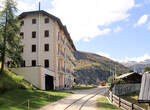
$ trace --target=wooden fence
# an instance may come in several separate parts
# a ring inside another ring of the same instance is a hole
[[[138,106],[137,105],[127,101],[115,95],[110,91],[109,90],[109,94],[108,97],[110,101],[119,107],[126,110],[146,110]]]

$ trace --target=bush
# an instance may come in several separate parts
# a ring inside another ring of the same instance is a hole
[[[145,67],[144,70],[144,72],[146,72],[150,71],[150,67]]]
[[[110,76],[108,79],[108,83],[113,83],[113,76]]]
[[[114,85],[115,84],[125,83],[124,80],[120,79],[115,79],[114,81]],[[113,83],[113,76],[110,76],[108,79],[108,83]]]

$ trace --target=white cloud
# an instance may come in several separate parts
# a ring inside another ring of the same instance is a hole
[[[118,61],[116,59],[111,57],[111,55],[102,51],[98,51],[100,52],[94,52],[97,54],[101,56],[103,56],[107,58],[111,59],[115,61]]]
[[[101,31],[98,27],[111,24],[111,23],[119,21],[124,20],[129,16],[128,10],[129,10],[134,7],[135,3],[134,4],[134,0],[53,0],[52,4],[54,8],[49,10],[49,12],[54,14],[55,15],[56,15],[61,19],[63,23],[67,25],[69,32],[70,32],[73,39],[73,40],[78,41],[86,38],[90,38],[91,39],[97,36],[98,35],[104,35],[103,31],[105,30],[106,32],[106,29],[102,30]]]
[[[150,55],[148,54],[144,54],[143,56],[137,57],[125,57],[125,59],[119,61],[122,62],[129,62],[130,61],[141,62],[145,60],[150,59]]]
[[[148,19],[148,15],[146,14],[142,16],[141,16],[139,20],[138,20],[136,24],[134,24],[134,27],[139,26],[146,23]]]
[[[135,4],[135,6],[133,7],[137,8],[142,7],[142,4]]]
[[[3,9],[4,5],[5,1],[4,3],[5,0],[0,0],[0,11]]]
[[[126,20],[130,15],[127,11],[135,7],[136,5],[134,2],[134,0],[54,0],[50,1],[46,0],[41,0],[39,1],[43,1],[52,2],[52,5],[53,9],[51,9],[45,10],[57,16],[61,19],[63,23],[67,25],[68,30],[71,35],[72,39],[75,41],[83,40],[85,41],[89,41],[95,37],[99,35],[103,35],[107,34],[111,32],[111,29],[109,28],[101,29],[98,27],[107,26],[112,23],[115,22],[123,20]],[[38,8],[37,4],[39,0],[35,0],[36,1],[30,0],[17,0],[18,2],[18,8],[21,12],[24,11],[29,11],[34,10]]]
[[[90,42],[90,39],[88,38],[84,38],[83,41],[86,42]]]
[[[23,2],[23,1],[18,1],[17,8],[19,9],[19,11],[25,12],[25,11],[32,11],[32,10],[35,10],[37,7],[36,6],[37,3],[33,4],[30,3],[30,1],[28,0],[26,2]],[[28,1],[28,2],[27,2]]]
[[[122,27],[118,26],[112,30],[115,32],[118,32],[122,30]]]

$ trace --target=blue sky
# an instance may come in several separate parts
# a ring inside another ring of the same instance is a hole
[[[64,25],[66,25],[71,36],[77,49],[83,51],[93,52],[110,58],[119,61],[136,61],[140,62],[146,59],[150,59],[150,15],[150,0],[41,0],[41,9],[53,14],[61,19]],[[38,10],[38,0],[19,0],[18,5],[19,13],[25,11]]]

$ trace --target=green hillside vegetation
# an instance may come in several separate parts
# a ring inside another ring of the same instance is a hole
[[[30,110],[33,110],[41,107],[45,105],[46,104],[53,102],[65,97],[66,96],[70,95],[71,93],[64,92],[52,91],[44,91],[36,89],[34,86],[29,83],[30,82],[25,81],[23,77],[15,74],[9,71],[10,70],[5,70],[3,74],[1,75],[0,76],[0,110],[27,110],[27,100],[31,101],[30,102]]]
[[[107,99],[106,97],[102,97],[98,99],[98,103],[97,104],[98,110],[122,110],[122,109],[116,106],[111,104]]]
[[[115,71],[115,65],[116,67],[116,74],[119,75],[123,74],[129,71],[129,69],[121,64],[110,59],[96,54],[84,52],[80,52],[79,51],[75,52],[75,59],[76,57],[75,66],[76,64],[75,68],[75,72],[74,76],[76,77],[76,82],[79,83],[86,84],[84,83],[90,84],[94,84],[99,83],[100,80],[106,80],[107,82],[108,77],[113,75],[113,74]],[[110,71],[110,67],[111,69],[111,74]]]
[[[9,90],[16,89],[34,89],[34,88],[31,84],[24,80],[25,79],[21,76],[14,74],[8,70],[3,71],[5,72],[0,76],[0,92],[2,92],[2,93]]]

